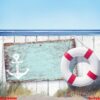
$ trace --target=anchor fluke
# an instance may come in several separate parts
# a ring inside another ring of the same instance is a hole
[[[5,71],[7,71],[9,75],[16,77],[18,79],[19,79],[23,76],[27,74],[29,72],[29,68],[27,68],[25,72],[20,72],[19,69],[19,64],[20,64],[24,61],[19,61],[19,53],[18,55],[17,53],[13,55],[13,57],[15,61],[10,62],[13,64],[16,64],[16,71],[17,72],[13,73],[8,70]]]

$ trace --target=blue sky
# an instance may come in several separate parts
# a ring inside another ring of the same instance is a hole
[[[100,0],[0,0],[0,29],[100,29]]]

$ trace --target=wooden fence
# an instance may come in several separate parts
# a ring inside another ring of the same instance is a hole
[[[2,36],[1,35],[0,40],[3,40],[4,43],[20,43],[35,42],[42,41],[57,40],[63,40],[75,38],[76,42],[76,46],[86,46],[94,50],[96,54],[98,57],[99,59],[100,57],[100,46],[99,48],[100,44],[100,36]],[[23,84],[24,87],[27,87],[33,91],[33,94],[37,94],[37,93],[39,94],[40,93],[44,95],[44,94],[46,95],[50,95],[50,96],[54,95],[55,92],[59,89],[67,88],[68,86],[65,81],[61,80],[54,81],[50,81],[46,80],[48,81],[40,81],[39,83],[39,81],[24,83]],[[2,78],[5,79],[4,71],[3,72]],[[4,64],[2,68],[4,69],[0,69],[0,70],[5,70],[5,67]],[[3,80],[5,81],[7,80]]]

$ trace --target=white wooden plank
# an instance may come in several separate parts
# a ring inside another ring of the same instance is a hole
[[[38,36],[37,39],[37,41],[48,41],[48,36]]]
[[[62,89],[67,89],[68,87],[67,81],[66,83],[64,80],[60,80],[59,83],[59,88]]]
[[[36,36],[27,36],[26,38],[26,42],[36,42]]]
[[[59,81],[53,81],[49,82],[49,95],[52,96],[57,92],[58,89],[59,91]]]
[[[3,40],[3,36],[0,36],[0,40]]]
[[[93,49],[93,36],[83,36],[83,44],[87,47]]]
[[[3,68],[2,70],[3,62],[3,42],[4,41],[0,40],[0,80],[4,80],[2,79],[3,73]]]
[[[3,66],[2,73],[3,71],[3,81],[5,86],[6,80],[6,73],[5,64],[4,51],[4,43],[3,45],[3,51],[2,49],[3,53],[2,51],[3,55],[2,59],[3,58],[2,60]]]
[[[25,43],[25,36],[15,36],[15,43]]]
[[[60,40],[64,40],[71,39],[71,36],[60,36]]]
[[[59,40],[59,36],[49,36],[48,39],[49,37],[49,41]]]
[[[32,94],[37,94],[36,86],[36,82],[29,82],[25,83],[22,83],[23,87],[27,88],[27,89],[31,90]]]
[[[66,36],[60,36],[60,40],[66,40]]]
[[[94,50],[98,58],[100,59],[100,36],[95,36],[95,44],[94,42],[95,45]]]
[[[47,95],[47,88],[48,90],[47,86],[48,88],[47,83],[46,81],[41,81],[43,82],[37,82],[37,94],[46,95]]]
[[[82,47],[82,43],[80,42],[83,42],[83,37],[81,36],[74,36],[76,44],[76,47]]]
[[[71,36],[66,36],[65,38],[67,39],[71,39],[73,37]]]
[[[13,43],[14,41],[14,36],[6,36],[2,37],[4,38],[4,43]]]
[[[3,50],[4,46],[3,48],[4,44],[3,46],[4,41],[4,37],[2,36],[0,36],[0,58],[1,56],[0,61],[0,78],[4,84],[2,85],[5,85],[6,79],[5,68],[4,55],[4,48]]]

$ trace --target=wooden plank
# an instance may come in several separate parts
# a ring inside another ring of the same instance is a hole
[[[66,36],[60,36],[60,40],[66,40]]]
[[[0,36],[0,40],[3,40],[3,36]]]
[[[81,47],[82,45],[81,41],[82,43],[83,41],[83,36],[77,36],[73,37],[75,38],[76,45],[77,47]]]
[[[4,41],[0,40],[0,80],[4,80],[2,79],[3,75],[3,66],[2,68],[3,64],[3,42]]]
[[[41,82],[37,82],[37,94],[46,95],[47,95],[47,89],[48,85],[47,87],[47,81],[43,81]]]
[[[82,41],[84,45],[83,46],[85,45],[87,47],[93,49],[93,36],[83,36],[83,41]]]
[[[33,95],[36,94],[37,94],[36,86],[36,82],[28,82],[26,83],[22,83],[23,87],[27,88],[27,89],[31,90]]]
[[[15,36],[15,43],[25,43],[25,39],[26,41],[25,37],[26,36]]]
[[[49,96],[54,96],[54,95],[59,89],[59,81],[50,81],[49,84]]]
[[[48,37],[50,41],[59,40],[59,36],[50,36]]]
[[[68,87],[68,85],[66,81],[62,80],[60,80],[59,83],[59,88],[62,89],[67,89]]]
[[[48,36],[38,36],[37,39],[37,41],[48,41]]]
[[[71,38],[71,36],[60,36],[60,40],[72,39]]]
[[[94,50],[98,58],[100,59],[100,36],[95,36],[94,44],[95,46],[94,45]]]
[[[36,42],[36,36],[27,36],[26,38],[26,42]]]
[[[14,41],[14,36],[4,36],[3,39],[4,39],[4,43],[13,43]]]

